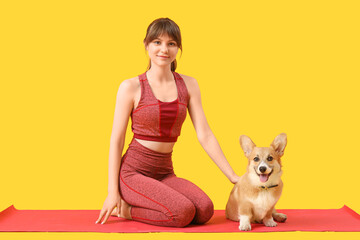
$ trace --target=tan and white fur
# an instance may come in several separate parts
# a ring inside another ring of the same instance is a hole
[[[276,222],[285,222],[287,218],[286,214],[277,213],[275,209],[275,205],[281,196],[283,185],[281,178],[282,172],[280,159],[283,155],[287,142],[287,137],[284,132],[275,138],[269,147],[257,147],[249,137],[244,135],[240,136],[240,144],[248,160],[247,172],[241,176],[239,180],[235,185],[232,190],[226,206],[226,217],[231,220],[236,221],[240,221],[239,228],[242,231],[251,231],[251,223],[263,223],[265,226],[272,227],[278,226]]]

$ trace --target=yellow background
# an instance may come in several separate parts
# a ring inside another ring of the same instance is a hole
[[[210,125],[232,167],[240,175],[245,172],[247,161],[237,141],[241,134],[249,135],[258,146],[268,146],[277,134],[284,132],[288,134],[288,143],[283,160],[284,192],[276,208],[340,208],[345,204],[360,213],[359,182],[359,89],[359,55],[359,1],[353,1],[187,1],[35,1],[2,1],[0,5],[0,69],[0,100],[1,104],[0,135],[0,211],[13,204],[18,209],[100,209],[107,194],[108,161],[109,147],[117,89],[122,81],[140,74],[146,70],[148,58],[142,44],[148,24],[158,17],[170,17],[181,27],[184,53],[178,55],[178,72],[196,78],[201,88],[203,106]],[[176,174],[192,181],[201,187],[213,200],[216,209],[224,209],[232,185],[206,154],[198,142],[189,115],[174,150],[173,159]],[[251,239],[274,237],[281,239],[296,238],[358,238],[360,233],[355,233],[181,234],[160,233],[154,234],[37,233],[1,233],[0,238],[15,239],[47,238],[57,239],[68,238],[165,239],[172,238],[215,239],[222,238],[233,239],[246,236]],[[128,129],[125,147],[129,144],[133,133]]]

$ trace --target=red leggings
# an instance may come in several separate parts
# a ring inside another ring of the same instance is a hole
[[[214,212],[214,207],[211,200],[199,187],[187,180],[178,177],[174,174],[171,157],[171,153],[162,153],[154,151],[142,145],[133,138],[127,151],[123,156],[120,171],[120,193],[124,201],[132,205],[131,212],[132,219],[137,221],[160,226],[183,227],[191,223],[198,224],[202,224],[208,221],[212,216]]]

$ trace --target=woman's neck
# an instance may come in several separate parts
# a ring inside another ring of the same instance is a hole
[[[171,70],[170,67],[159,67],[155,65],[156,66],[151,66],[151,67],[147,72],[147,77],[159,82],[165,82],[170,81],[173,79],[173,75]]]

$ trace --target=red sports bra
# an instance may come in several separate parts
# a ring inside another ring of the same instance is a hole
[[[139,75],[139,79],[141,87],[141,96],[137,107],[131,112],[132,126],[132,130],[134,134],[134,138],[162,142],[176,142],[177,138],[180,134],[182,125],[186,117],[189,98],[189,95],[184,81],[178,73],[172,71],[175,81],[178,95],[177,99],[171,102],[162,102],[155,97],[149,84],[145,73]]]

